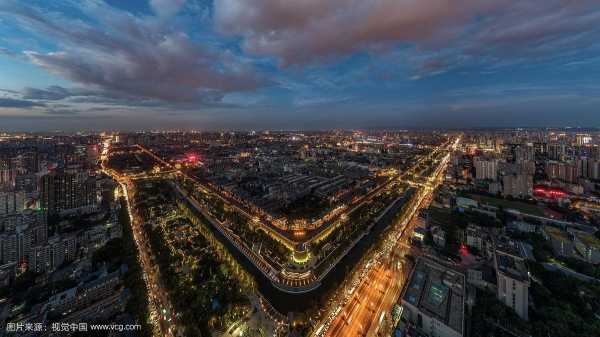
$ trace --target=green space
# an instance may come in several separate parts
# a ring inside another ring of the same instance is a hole
[[[349,243],[357,239],[374,221],[386,207],[400,195],[400,188],[392,188],[391,191],[386,191],[375,197],[372,201],[361,206],[348,215],[348,219],[332,231],[324,240],[314,243],[311,248],[315,252],[321,252],[325,245],[332,250],[321,254],[324,258],[326,255],[326,260],[321,261],[316,270],[317,275],[324,270],[337,258],[342,254]],[[382,220],[390,223],[396,220],[401,216],[403,207],[409,200],[404,200],[390,217]]]
[[[253,225],[248,218],[242,215],[234,209],[225,205],[223,201],[219,198],[210,194],[204,193],[193,183],[189,182],[184,182],[184,187],[193,198],[207,209],[213,217],[222,222],[226,222],[230,229],[238,236],[244,240],[249,249],[253,246],[261,247],[261,254],[265,255],[278,263],[285,264],[291,255],[291,251],[284,244],[273,238],[261,228],[257,225]]]
[[[239,216],[235,213],[228,216],[230,223],[229,227],[234,233],[240,237],[249,248],[256,247],[260,247],[261,255],[267,256],[271,259],[282,265],[288,261],[292,253],[285,245],[274,239],[261,228],[251,226],[248,222],[248,220],[241,216]]]
[[[534,233],[511,233],[512,238],[525,241],[533,246],[533,252],[536,262],[528,262],[528,269],[532,274],[530,290],[530,296],[534,305],[530,307],[529,333],[535,337],[558,336],[564,337],[589,336],[600,336],[600,319],[597,314],[600,310],[600,284],[593,282],[585,282],[566,275],[558,271],[551,271],[544,268],[542,262],[549,262],[557,263],[583,274],[594,277],[600,277],[600,267],[585,262],[575,258],[554,257],[551,243],[540,234]]]
[[[532,282],[530,293],[535,305],[530,312],[530,320],[531,332],[534,337],[545,337],[549,335],[565,337],[593,336],[600,336],[600,320],[598,316],[600,309],[600,283],[587,283],[560,273],[546,270],[539,263],[533,263],[529,267],[535,279],[541,282]]]
[[[172,301],[175,311],[179,313],[178,322],[183,328],[183,336],[211,336],[211,331],[218,330],[224,330],[245,316],[249,310],[249,302],[243,291],[243,286],[239,283],[230,267],[220,259],[204,237],[186,220],[179,218],[176,222],[172,222],[167,226],[158,226],[147,229],[152,250],[160,270],[161,277]]]
[[[470,311],[471,315],[469,319],[471,326],[471,336],[484,337],[500,337],[531,336],[530,325],[519,317],[513,310],[499,301],[493,293],[481,290],[477,290],[475,303],[473,307]]]

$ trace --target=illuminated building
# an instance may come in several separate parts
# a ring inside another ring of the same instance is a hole
[[[474,160],[474,164],[476,172],[476,178],[482,180],[496,180],[498,173],[498,159],[485,159],[477,157]]]
[[[40,198],[41,208],[51,213],[59,213],[87,208],[96,206],[96,181],[95,176],[90,176],[86,171],[76,171],[72,172],[66,171],[61,172],[51,172],[43,176],[40,180]]]

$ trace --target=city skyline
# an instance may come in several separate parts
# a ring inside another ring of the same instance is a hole
[[[447,2],[442,0],[422,1],[308,1],[286,4],[271,0],[176,1],[154,0],[118,1],[1,1],[0,5],[0,118],[2,131],[95,130],[101,129],[124,130],[169,128],[202,129],[289,129],[445,127],[598,127],[600,50],[600,6],[593,1],[514,1],[508,0]]]
[[[0,0],[0,337],[117,336],[162,337],[550,337],[600,337],[600,24],[600,0]]]

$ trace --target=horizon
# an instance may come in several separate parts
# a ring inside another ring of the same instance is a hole
[[[235,133],[248,133],[252,132],[261,133],[269,132],[282,133],[304,132],[305,133],[327,133],[335,131],[346,132],[354,132],[356,131],[369,133],[386,132],[471,132],[492,131],[531,131],[535,130],[551,132],[551,131],[570,132],[595,132],[600,131],[600,127],[596,127],[546,126],[542,127],[534,126],[520,126],[514,127],[492,126],[468,127],[463,128],[453,127],[449,128],[439,127],[408,127],[401,127],[335,128],[311,129],[297,129],[291,128],[283,129],[230,129],[224,128],[220,129],[216,128],[212,129],[186,128],[166,128],[162,129],[158,128],[138,129],[118,129],[114,128],[110,129],[89,129],[59,130],[61,129],[32,131],[18,130],[9,131],[0,129],[0,133],[9,135],[13,134],[48,135],[81,133],[82,135],[106,133],[110,134],[127,133]]]

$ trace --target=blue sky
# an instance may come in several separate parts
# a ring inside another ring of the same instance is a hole
[[[204,129],[299,129],[400,127],[581,126],[600,126],[600,5],[599,1],[530,0],[221,0],[217,1],[199,0],[67,0],[39,1],[0,0],[0,130],[199,128]]]

